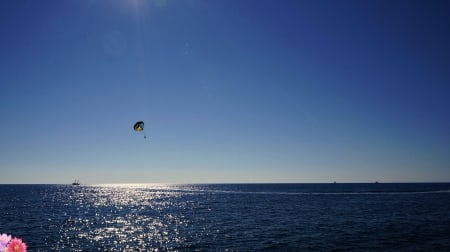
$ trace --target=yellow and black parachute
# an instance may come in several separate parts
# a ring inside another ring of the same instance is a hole
[[[139,121],[135,123],[133,127],[135,131],[143,131],[144,129],[144,123],[143,121]]]
[[[135,131],[140,132],[144,131],[144,123],[143,121],[139,121],[134,124],[133,128]],[[144,133],[144,138],[146,138],[146,136]]]

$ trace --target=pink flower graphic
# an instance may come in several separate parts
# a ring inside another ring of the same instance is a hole
[[[0,251],[3,251],[8,243],[11,239],[11,235],[8,236],[7,234],[3,234],[1,235],[0,236]]]
[[[17,238],[13,238],[9,243],[7,247],[7,251],[10,252],[26,252],[26,248],[27,248],[26,244],[22,242],[22,240]]]

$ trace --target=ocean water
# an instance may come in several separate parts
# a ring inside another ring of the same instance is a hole
[[[22,238],[31,251],[450,251],[450,184],[441,183],[405,184],[216,184],[194,185],[106,185],[84,186],[56,185],[0,185],[0,233],[6,233]]]

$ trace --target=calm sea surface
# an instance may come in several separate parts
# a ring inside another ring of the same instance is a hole
[[[350,251],[450,251],[450,184],[337,184],[218,184],[196,185],[108,185],[86,186],[52,185],[0,185],[0,233],[6,233],[22,238],[31,251],[214,251]]]

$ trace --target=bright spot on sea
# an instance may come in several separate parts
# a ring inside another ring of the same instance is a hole
[[[189,199],[189,195],[199,193],[191,190],[189,185],[153,184],[100,184],[88,186],[71,187],[61,199],[65,201],[64,215],[66,218],[60,228],[61,238],[55,249],[62,250],[71,248],[84,247],[89,243],[91,248],[105,247],[120,250],[138,248],[148,251],[154,248],[165,248],[169,249],[186,247],[186,240],[180,234],[180,229],[186,229],[192,221],[190,217],[194,212],[196,202]]]

